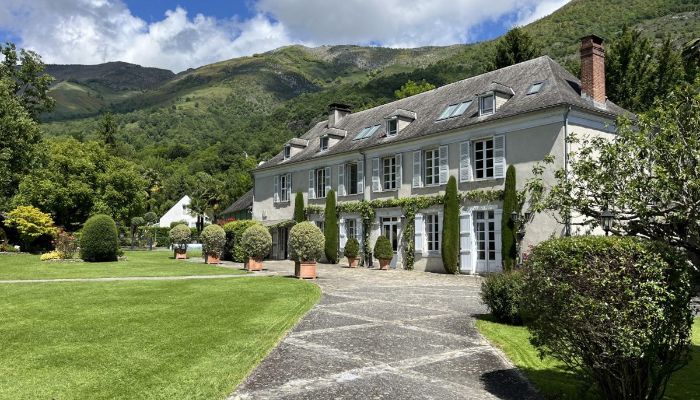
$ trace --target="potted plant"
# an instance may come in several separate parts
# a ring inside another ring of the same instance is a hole
[[[391,243],[387,237],[383,236],[379,236],[375,244],[374,249],[374,256],[378,259],[381,270],[387,270],[390,262],[394,255],[393,250]]]
[[[293,258],[297,262],[295,268],[295,276],[301,279],[307,278],[316,279],[316,261],[324,254],[325,238],[323,234],[315,224],[307,221],[299,223],[291,228],[289,240]]]
[[[358,260],[359,248],[359,242],[355,238],[351,238],[346,242],[344,250],[344,254],[348,260],[348,264],[349,268],[356,268],[358,264],[359,258]]]
[[[243,234],[241,239],[241,243],[248,257],[247,270],[250,271],[259,271],[263,269],[263,258],[270,253],[272,245],[272,238],[268,229],[260,225],[253,225],[246,229]]]
[[[214,224],[205,227],[200,235],[200,239],[202,243],[202,250],[205,257],[205,262],[208,264],[218,264],[222,255],[226,241],[226,237],[225,232],[221,226]]]
[[[183,260],[187,258],[187,246],[190,242],[191,234],[191,230],[187,225],[183,224],[179,224],[172,228],[169,232],[169,236],[174,250],[175,258],[178,259],[183,259]]]

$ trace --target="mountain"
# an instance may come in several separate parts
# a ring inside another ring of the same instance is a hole
[[[409,80],[424,80],[439,86],[488,71],[495,46],[495,40],[475,44],[405,49],[353,46],[324,46],[316,48],[290,46],[260,54],[228,60],[185,71],[176,75],[130,65],[126,72],[118,72],[123,63],[113,63],[62,69],[61,81],[51,90],[59,105],[55,112],[44,117],[43,131],[49,136],[69,135],[82,139],[95,138],[100,111],[114,111],[119,125],[119,153],[163,175],[164,196],[169,199],[180,196],[176,183],[196,172],[205,171],[226,181],[231,171],[245,168],[244,155],[260,160],[275,154],[286,140],[299,135],[325,116],[327,103],[341,102],[353,105],[355,111],[393,100],[395,90]],[[695,0],[573,0],[554,13],[524,27],[539,43],[543,51],[573,72],[578,71],[579,38],[592,32],[611,39],[626,25],[640,28],[657,43],[669,36],[678,46],[700,36],[700,4]],[[229,183],[230,195],[233,199],[246,191],[245,184]]]
[[[57,119],[66,119],[95,114],[132,96],[138,95],[144,91],[157,88],[175,77],[174,72],[164,69],[143,67],[138,65],[121,62],[111,62],[97,65],[60,65],[50,64],[46,66],[46,73],[53,76],[55,80],[50,93],[56,100],[57,106],[53,112],[44,116],[44,120]]]

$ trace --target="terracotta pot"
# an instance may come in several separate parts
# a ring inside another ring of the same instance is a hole
[[[187,259],[187,253],[186,249],[182,249],[176,248],[175,251],[175,258],[178,259]]]
[[[250,257],[246,266],[247,271],[262,271],[263,269],[263,262],[262,258],[256,258]]]
[[[391,261],[391,259],[385,260],[387,259],[380,259],[379,262],[379,269],[382,270],[388,270],[389,265]]]
[[[302,261],[295,264],[295,276],[300,279],[316,279],[316,261]]]
[[[355,268],[357,267],[359,262],[359,258],[353,257],[347,257],[348,261],[348,267],[351,268]]]
[[[212,264],[214,265],[219,264],[220,260],[220,258],[218,255],[208,254],[206,259],[206,263],[208,264]]]

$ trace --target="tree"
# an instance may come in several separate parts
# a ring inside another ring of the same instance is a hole
[[[51,111],[55,103],[54,99],[48,95],[48,91],[53,78],[47,74],[43,73],[45,67],[39,55],[31,51],[21,50],[18,57],[16,47],[12,42],[5,45],[0,44],[0,52],[4,58],[0,66],[0,80],[7,80],[10,84],[10,90],[14,97],[18,100],[33,119],[37,120],[39,115],[43,112]]]
[[[396,99],[401,99],[415,95],[430,90],[435,89],[435,85],[423,80],[417,83],[412,80],[409,80],[399,89],[394,92]]]
[[[50,139],[40,144],[38,153],[42,156],[37,160],[37,165],[20,180],[18,192],[11,201],[17,205],[30,204],[48,212],[53,216],[57,224],[69,230],[76,230],[91,214],[104,213],[112,216],[124,226],[128,227],[131,217],[143,215],[146,195],[146,184],[135,164],[107,153],[103,145],[95,142],[82,143],[72,138]]]
[[[99,128],[99,134],[102,138],[106,146],[110,147],[112,149],[116,147],[117,140],[116,138],[118,126],[116,120],[111,112],[107,112],[100,121]]]
[[[338,249],[339,245],[338,240],[339,226],[338,228],[335,191],[329,190],[326,196],[326,200],[324,216],[325,255],[328,262],[334,264],[338,263]]]
[[[441,252],[443,264],[446,272],[453,274],[459,274],[459,201],[457,189],[457,185],[455,177],[451,176],[447,182],[446,191],[444,199],[444,207],[443,218]]]
[[[519,212],[518,205],[518,195],[516,189],[516,173],[514,165],[510,165],[507,170],[506,175],[504,189],[503,211],[502,216],[502,233],[501,237],[502,243],[502,256],[504,271],[510,271],[515,266],[517,255],[517,233],[515,224],[511,217],[512,212]]]
[[[295,222],[300,223],[306,220],[304,205],[303,192],[297,192],[295,197],[294,220]]]
[[[151,252],[153,244],[155,231],[154,226],[158,221],[157,215],[153,212],[149,211],[150,212],[145,213],[144,217],[143,217],[146,224],[150,231],[148,239],[149,252],[150,250]]]
[[[536,211],[554,210],[555,216],[570,215],[582,215],[574,224],[589,228],[600,226],[599,218],[604,210],[611,210],[615,215],[612,232],[621,235],[634,235],[658,240],[687,250],[696,266],[700,265],[700,176],[698,172],[700,162],[700,79],[691,86],[679,88],[657,102],[653,109],[641,115],[634,125],[629,121],[619,121],[615,141],[601,137],[571,137],[579,150],[570,155],[569,169],[555,171],[555,185],[546,191],[542,177],[544,170],[542,165],[535,167],[537,178],[526,183],[532,197],[531,203]]]
[[[541,54],[541,50],[535,44],[531,36],[520,27],[515,27],[506,33],[496,44],[496,50],[493,61],[494,69],[499,69],[535,58]]]
[[[219,181],[218,181],[209,174],[205,172],[200,172],[195,175],[193,182],[192,180],[189,185],[191,201],[188,207],[197,218],[196,228],[199,233],[204,227],[204,223],[205,217],[212,219],[221,203],[222,189]]]
[[[23,106],[20,100],[14,96],[11,82],[6,78],[0,78],[0,172],[0,204],[8,204],[7,200],[15,194],[22,176],[31,169],[36,158],[36,146],[41,140],[40,132],[37,124]]]
[[[668,94],[683,80],[684,73],[682,57],[680,53],[674,49],[671,39],[666,37],[661,47],[657,50],[655,59],[656,59],[655,71],[652,84],[653,89],[653,93],[650,93],[651,97]]]
[[[131,220],[131,234],[132,238],[131,243],[131,249],[134,250],[135,246],[135,242],[136,234],[138,230],[138,228],[144,225],[145,221],[143,217],[140,217],[136,216],[138,217],[133,217]]]
[[[31,206],[19,206],[8,213],[5,223],[11,227],[15,227],[20,235],[20,239],[22,240],[23,248],[30,248],[33,241],[44,235],[54,236],[56,233],[54,222],[50,215],[43,212],[38,208]]]
[[[682,58],[683,58],[686,77],[686,80],[691,83],[700,75],[700,38],[696,38],[691,40],[684,45],[682,53]]]

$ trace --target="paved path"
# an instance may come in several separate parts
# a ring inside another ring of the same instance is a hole
[[[252,373],[229,399],[526,399],[535,399],[536,395],[518,371],[476,331],[472,315],[486,312],[478,297],[480,280],[474,277],[441,275],[404,271],[380,271],[361,268],[351,269],[325,265],[319,267],[318,283],[324,291],[322,299]],[[265,262],[269,269],[283,274],[293,271],[293,265],[285,262]]]

